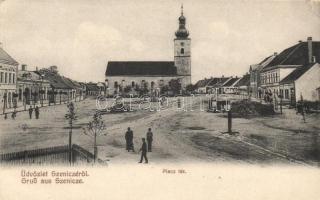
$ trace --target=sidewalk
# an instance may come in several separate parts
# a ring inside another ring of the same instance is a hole
[[[5,113],[3,113],[3,108],[1,108],[1,112],[0,115],[9,114],[13,112],[15,110],[17,111],[15,112],[21,112],[28,111],[28,110],[31,105],[33,109],[36,105],[37,107],[38,105],[39,109],[46,107],[48,107],[49,105],[49,103],[47,102],[43,102],[43,106],[42,107],[40,102],[36,103],[38,104],[34,104],[26,105],[26,110],[24,106],[20,106],[15,109],[14,108],[7,108],[5,109]],[[55,103],[57,104],[51,103],[50,104],[50,106],[54,106],[63,105],[64,105],[70,102],[75,102],[74,99],[68,102],[67,101],[65,102],[61,102],[61,104],[60,103],[60,102]],[[79,100],[82,101],[86,99],[81,99],[83,100]],[[78,102],[80,101],[75,101]]]

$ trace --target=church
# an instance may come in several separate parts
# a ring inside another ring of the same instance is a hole
[[[168,85],[171,80],[177,80],[181,85],[181,89],[184,90],[187,85],[191,84],[191,41],[188,30],[186,28],[186,19],[183,13],[183,7],[181,7],[181,15],[179,18],[179,29],[175,32],[174,47],[174,61],[108,61],[107,67],[105,75],[106,79],[105,80],[107,87],[107,92],[109,95],[118,94],[124,91],[128,93],[128,90],[132,91],[143,88],[149,91],[158,94],[163,90],[161,89]]]

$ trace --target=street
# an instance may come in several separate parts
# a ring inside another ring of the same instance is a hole
[[[97,137],[98,157],[112,164],[133,164],[139,161],[138,151],[141,146],[141,138],[146,136],[147,129],[151,127],[154,135],[153,152],[148,154],[150,163],[207,162],[221,162],[263,164],[279,164],[319,165],[319,154],[320,146],[319,133],[320,127],[319,122],[319,114],[307,115],[307,123],[302,122],[302,115],[296,115],[294,110],[284,109],[284,114],[271,117],[259,117],[250,119],[238,118],[233,119],[233,131],[238,132],[233,135],[227,134],[227,119],[225,113],[209,113],[199,109],[199,102],[195,102],[193,111],[185,111],[179,110],[174,106],[161,111],[140,110],[136,109],[132,112],[108,114],[104,114],[102,118],[107,126],[104,135]],[[28,112],[19,112],[15,120],[10,119],[0,119],[1,133],[1,153],[7,153],[68,144],[68,124],[64,117],[67,111],[67,105],[54,106],[41,108],[40,113],[40,119],[29,119]],[[74,123],[73,136],[73,143],[78,144],[93,153],[93,138],[84,134],[82,129],[91,119],[97,104],[94,99],[88,99],[84,101],[75,103],[78,120]],[[135,153],[125,151],[125,142],[124,135],[128,126],[132,128],[134,135],[134,141]]]

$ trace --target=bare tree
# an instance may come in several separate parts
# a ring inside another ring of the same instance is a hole
[[[77,115],[76,117],[75,108],[73,102],[70,102],[72,103],[67,104],[68,111],[66,115],[65,114],[65,119],[67,119],[69,124],[69,160],[71,166],[72,163],[72,134],[73,124],[76,119],[77,121]]]
[[[105,135],[108,133],[103,134],[103,132],[101,131],[105,130],[105,125],[103,120],[102,119],[101,115],[99,111],[97,111],[93,116],[93,117],[92,121],[89,122],[86,129],[84,127],[84,134],[85,134],[94,138],[94,162],[96,162],[97,155],[98,151],[96,141],[97,136]]]

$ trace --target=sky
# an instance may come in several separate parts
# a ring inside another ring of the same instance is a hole
[[[190,33],[191,43],[192,77],[192,83],[204,77],[222,76],[240,76],[248,72],[249,66],[259,62],[275,52],[279,52],[295,44],[300,40],[306,40],[308,36],[312,36],[314,40],[320,40],[320,1],[304,1],[230,0],[226,1],[196,0],[95,0],[0,0],[0,40],[4,49],[21,64],[27,64],[29,70],[57,65],[60,73],[66,76],[79,81],[103,81],[106,68],[108,61],[173,61],[173,47],[174,33],[178,28],[178,19],[182,2],[184,7],[184,15],[187,20],[186,26]]]

